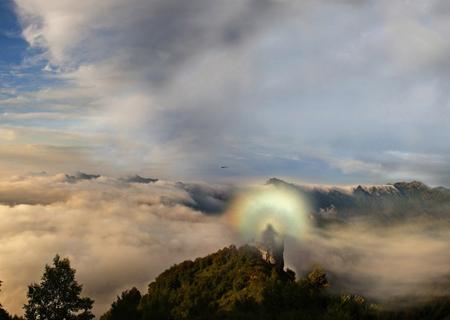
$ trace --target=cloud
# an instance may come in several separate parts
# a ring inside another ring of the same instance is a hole
[[[235,103],[227,98],[242,90],[241,85],[246,82],[244,73],[248,66],[245,50],[241,46],[243,39],[250,38],[262,23],[262,19],[273,5],[270,1],[214,2],[199,0],[183,3],[176,1],[101,1],[94,9],[91,5],[70,1],[58,4],[52,1],[39,2],[26,0],[15,2],[24,28],[24,36],[32,46],[36,46],[44,50],[49,61],[62,71],[58,76],[66,85],[56,89],[44,89],[34,93],[46,101],[61,97],[70,104],[87,104],[93,119],[84,126],[90,130],[97,128],[112,135],[109,147],[122,160],[130,153],[121,146],[129,141],[146,141],[135,146],[155,163],[168,161],[174,174],[185,171],[184,163],[192,167],[193,161],[201,161],[209,148],[216,148],[223,143],[222,134],[228,131],[228,123],[238,115]],[[183,163],[177,161],[175,154],[182,153],[187,154],[193,151],[199,154],[185,159]],[[121,162],[140,162],[135,157]],[[118,130],[120,134],[119,142],[114,137]],[[66,93],[76,93],[74,99]],[[210,70],[215,70],[215,76],[211,76]]]
[[[450,47],[446,37],[450,27],[442,1],[412,1],[393,4],[389,1],[276,1],[264,0],[228,1],[130,0],[97,1],[96,6],[72,0],[59,1],[15,0],[26,38],[30,46],[39,48],[59,85],[49,84],[37,90],[5,99],[4,106],[23,105],[26,112],[47,111],[56,107],[62,113],[79,114],[75,130],[108,136],[103,145],[95,150],[93,157],[103,159],[113,168],[125,171],[126,164],[150,175],[162,174],[168,178],[209,178],[262,176],[266,171],[309,179],[312,161],[317,171],[326,171],[330,181],[349,182],[360,180],[390,179],[394,173],[389,152],[430,153],[448,157],[448,151],[441,137],[448,134],[445,120],[449,114],[448,79],[448,54]],[[440,179],[436,168],[423,166],[418,173],[430,182]],[[226,161],[232,169],[226,173],[214,169]],[[67,120],[61,119],[43,124],[50,127]],[[397,171],[399,178],[408,178],[405,171]],[[317,174],[312,182],[322,182],[323,177]],[[404,166],[411,166],[409,159],[403,159]]]
[[[45,175],[18,177],[0,181],[0,254],[3,258],[0,270],[0,277],[4,282],[2,294],[2,304],[12,312],[21,313],[21,306],[25,302],[27,285],[40,279],[45,264],[50,262],[55,253],[70,257],[72,264],[77,270],[77,277],[84,286],[84,293],[96,299],[95,310],[98,315],[105,311],[118,293],[132,286],[137,286],[143,290],[154,277],[174,263],[206,254],[234,242],[235,237],[232,230],[219,219],[205,215],[182,204],[197,202],[190,195],[173,183],[161,181],[150,184],[127,183],[103,176],[93,180],[80,180],[75,183],[68,183],[64,174],[54,175]]]
[[[3,140],[10,141],[15,140],[16,136],[14,131],[9,129],[0,129],[0,139]]]
[[[41,145],[26,143],[24,144],[0,144],[0,154],[2,161],[2,167],[3,175],[7,176],[16,173],[20,174],[25,171],[33,172],[37,170],[42,170],[42,168],[49,168],[51,172],[67,170],[71,170],[75,163],[89,170],[93,165],[91,159],[87,157],[88,149],[81,147]]]
[[[145,291],[147,285],[160,273],[175,263],[205,255],[232,243],[242,243],[242,239],[227,221],[227,206],[239,192],[251,190],[252,186],[236,187],[201,183],[179,183],[161,180],[150,183],[134,183],[102,175],[95,179],[79,179],[69,182],[65,174],[52,175],[41,173],[27,176],[19,176],[0,180],[0,255],[4,258],[0,267],[0,279],[4,281],[1,301],[8,310],[19,314],[26,297],[27,284],[40,279],[44,266],[57,253],[69,257],[77,271],[77,277],[84,286],[84,293],[95,298],[95,314],[101,314],[122,290],[135,286]],[[316,262],[324,266],[335,289],[360,293],[383,302],[398,298],[419,299],[427,295],[439,295],[448,293],[447,280],[450,273],[450,245],[448,218],[401,219],[393,223],[376,224],[370,217],[359,216],[342,223],[323,227],[311,226],[300,241],[287,238],[285,258],[288,264],[300,274]]]
[[[175,185],[180,188],[184,190],[189,194],[193,201],[187,202],[186,201],[185,205],[194,209],[199,210],[206,213],[216,214],[225,212],[230,202],[232,201],[236,191],[228,186],[213,185],[209,185],[202,183],[185,183],[179,182]]]
[[[291,241],[287,244],[287,253],[288,261],[298,272],[306,272],[307,268],[316,263],[322,265],[329,273],[332,286],[339,291],[358,293],[375,300],[389,305],[398,307],[398,303],[414,304],[418,301],[432,297],[448,295],[450,283],[450,244],[448,220],[442,221],[420,219],[393,225],[380,227],[364,219],[356,219],[345,224],[321,230],[317,230],[301,242]]]

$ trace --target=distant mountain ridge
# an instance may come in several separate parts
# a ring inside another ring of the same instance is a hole
[[[159,179],[155,178],[151,178],[143,177],[139,175],[133,175],[135,176],[130,176],[126,178],[123,178],[122,181],[130,183],[138,183],[145,184],[154,183],[159,181]]]
[[[278,187],[282,187],[294,190],[306,198],[310,204],[313,212],[316,216],[323,218],[346,218],[358,216],[368,216],[376,218],[394,219],[408,217],[428,216],[430,215],[445,218],[450,218],[450,189],[443,187],[430,187],[423,183],[418,181],[389,183],[385,185],[359,185],[350,188],[332,187],[314,187],[291,183],[275,178],[271,178],[265,184]]]

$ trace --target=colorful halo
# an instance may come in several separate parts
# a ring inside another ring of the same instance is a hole
[[[265,228],[271,224],[277,232],[283,235],[287,235],[300,238],[306,234],[309,226],[309,217],[308,219],[309,207],[304,198],[297,192],[277,187],[265,187],[264,189],[250,192],[240,197],[231,208],[230,220],[231,224],[237,228],[245,238],[252,239],[257,239]]]

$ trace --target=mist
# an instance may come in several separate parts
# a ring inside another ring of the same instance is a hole
[[[55,254],[70,258],[72,265],[77,271],[77,278],[83,286],[83,294],[95,299],[94,312],[99,315],[106,311],[116,296],[121,292],[134,286],[145,292],[148,284],[160,273],[176,263],[206,255],[231,244],[243,244],[245,240],[236,228],[228,222],[228,208],[235,195],[272,186],[253,186],[213,185],[199,182],[185,183],[147,179],[147,183],[128,182],[136,180],[90,175],[41,174],[13,177],[0,181],[0,278],[3,282],[1,297],[2,304],[12,313],[22,314],[28,284],[39,281],[45,264],[50,263]],[[285,258],[288,267],[295,270],[298,278],[318,263],[326,270],[333,291],[358,293],[374,301],[395,307],[406,302],[411,303],[432,297],[448,295],[450,286],[450,221],[445,218],[427,217],[413,217],[382,224],[372,219],[370,214],[324,225],[317,223],[317,216],[313,211],[309,217],[309,231],[300,237],[286,237]]]
[[[149,184],[125,183],[117,179],[103,177],[93,180],[80,180],[75,183],[67,182],[67,177],[62,174],[53,176],[37,176],[16,177],[0,182],[0,278],[3,282],[1,297],[2,304],[11,312],[21,314],[22,305],[26,302],[27,286],[33,282],[39,282],[45,265],[51,263],[54,254],[69,257],[77,273],[77,278],[84,286],[83,294],[93,297],[95,301],[94,311],[98,316],[107,309],[117,294],[126,289],[135,286],[144,291],[149,283],[161,272],[175,263],[207,254],[234,242],[234,232],[217,217],[212,217],[191,207],[201,208],[192,198],[190,194],[173,182],[160,181]]]
[[[288,264],[299,273],[305,272],[312,266],[319,263],[329,275],[331,286],[335,291],[356,293],[381,303],[394,307],[400,304],[411,304],[434,297],[438,297],[450,294],[450,222],[441,220],[436,221],[420,219],[413,221],[400,222],[392,226],[378,225],[368,219],[355,219],[347,223],[333,226],[323,229],[315,229],[304,239],[300,241],[292,238],[288,240],[286,254]]]

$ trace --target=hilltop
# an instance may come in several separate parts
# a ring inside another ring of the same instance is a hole
[[[294,319],[299,320],[366,319],[389,320],[400,319],[417,320],[421,319],[442,320],[450,315],[450,298],[440,298],[400,309],[389,309],[383,310],[383,306],[370,303],[362,296],[341,292],[330,283],[324,270],[317,266],[307,273],[297,278],[294,272],[288,269],[283,270],[266,258],[260,248],[248,245],[237,247],[232,245],[207,256],[175,265],[165,271],[149,284],[147,293],[143,295],[135,288],[122,293],[112,305],[110,310],[102,316],[99,320],[110,320],[217,319]]]
[[[361,297],[352,295],[334,295],[328,292],[329,283],[323,270],[318,267],[303,277],[296,279],[295,273],[290,269],[283,270],[264,255],[260,248],[248,245],[238,248],[232,245],[207,256],[175,265],[162,273],[149,285],[147,293],[141,297],[135,288],[124,292],[100,320],[124,319],[123,315],[126,309],[128,319],[357,319],[371,319],[375,317],[375,309]],[[130,318],[130,313],[135,318]]]

